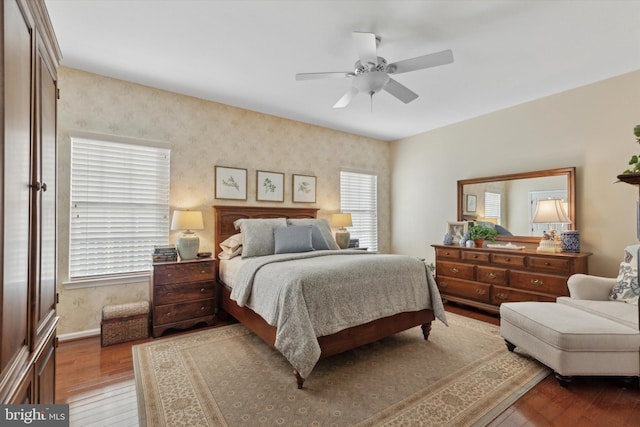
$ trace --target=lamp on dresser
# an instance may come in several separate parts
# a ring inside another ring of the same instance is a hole
[[[345,249],[349,247],[350,236],[350,232],[345,227],[352,227],[352,217],[350,213],[342,213],[338,214],[332,214],[332,225],[339,228],[335,235],[336,242],[341,249]]]
[[[551,232],[544,235],[537,249],[539,252],[561,252],[561,243],[553,227],[557,224],[568,224],[572,222],[567,215],[563,205],[563,200],[559,199],[548,199],[538,201],[535,214],[532,223],[537,224],[549,224]]]
[[[184,230],[183,234],[176,239],[176,247],[182,261],[185,260],[195,259],[199,250],[199,237],[191,230],[200,230],[204,228],[203,223],[203,217],[201,211],[180,211],[176,210],[173,214],[171,229],[174,230]]]

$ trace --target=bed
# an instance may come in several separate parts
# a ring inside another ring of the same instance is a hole
[[[440,297],[434,282],[429,278],[430,307],[407,311],[403,311],[365,322],[326,335],[314,336],[318,343],[312,343],[318,347],[319,359],[343,352],[375,341],[413,327],[421,326],[424,338],[427,341],[431,328],[431,322],[437,318],[446,323]],[[269,219],[286,218],[290,220],[316,219],[317,209],[311,208],[236,206],[214,205],[215,245],[217,251],[221,243],[238,233],[234,223],[240,219]],[[300,369],[277,344],[278,331],[272,319],[270,323],[245,304],[232,298],[232,291],[238,293],[236,288],[229,287],[218,273],[217,299],[219,308],[235,318],[271,346],[281,351],[293,366],[298,388],[303,388],[304,381],[310,372],[308,368]],[[341,262],[346,259],[361,260],[365,257],[368,262],[379,255],[367,254],[362,251],[317,251],[317,253],[299,254],[291,254],[292,258],[338,257]],[[251,262],[260,263],[267,257],[248,258]],[[317,262],[314,260],[295,260],[294,262]],[[285,268],[285,262],[277,264],[281,268]]]

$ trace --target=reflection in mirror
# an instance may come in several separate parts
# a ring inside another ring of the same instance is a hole
[[[544,231],[551,229],[561,231],[575,228],[575,168],[558,169],[462,180],[458,181],[458,220],[491,222],[499,232],[498,240],[529,242],[537,242]],[[567,224],[546,224],[534,223],[533,220],[539,200],[559,199],[571,223]]]

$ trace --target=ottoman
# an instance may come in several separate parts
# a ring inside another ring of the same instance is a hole
[[[105,346],[148,337],[149,335],[149,303],[145,301],[138,302],[104,306],[102,310],[101,335],[101,345]]]
[[[640,335],[639,331],[609,319],[567,305],[548,302],[516,302],[502,304],[500,308],[501,323],[500,332],[510,351],[518,348],[555,371],[555,376],[563,387],[567,387],[573,376],[581,375],[594,376],[638,376],[640,369]]]

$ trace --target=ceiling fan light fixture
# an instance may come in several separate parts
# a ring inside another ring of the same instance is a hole
[[[363,93],[372,94],[377,93],[385,87],[389,80],[389,77],[386,72],[372,71],[370,72],[356,75],[353,84],[359,91]]]

